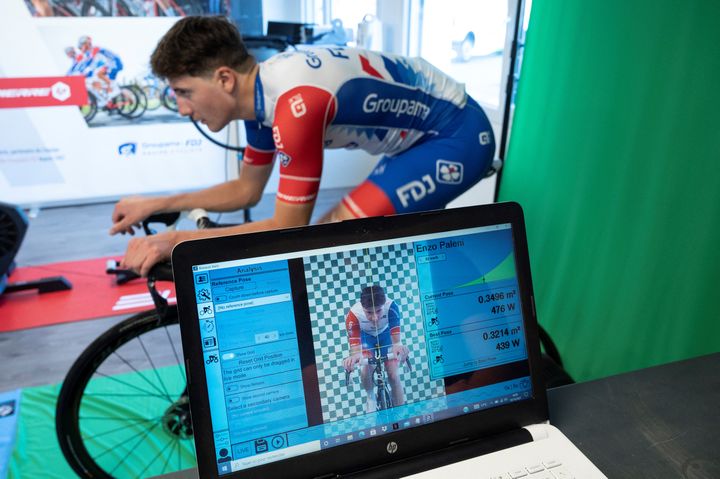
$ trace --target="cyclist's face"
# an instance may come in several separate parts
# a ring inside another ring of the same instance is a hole
[[[363,310],[366,316],[370,321],[374,322],[378,322],[382,314],[382,306],[379,307],[375,309],[369,309],[363,308]]]
[[[231,115],[233,107],[232,98],[211,78],[188,76],[184,76],[168,81],[177,96],[178,111],[181,115],[190,117],[195,121],[203,123],[213,132],[221,131],[232,119]]]

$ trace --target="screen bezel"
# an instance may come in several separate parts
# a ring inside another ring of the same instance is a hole
[[[548,420],[547,397],[542,379],[542,366],[526,236],[522,208],[516,203],[510,202],[347,221],[335,223],[181,242],[173,251],[172,257],[195,442],[200,477],[234,479],[257,477],[273,477],[294,478],[322,476],[328,474],[341,475],[441,449],[457,442],[505,432]],[[500,224],[511,223],[517,275],[533,392],[531,398],[356,442],[342,445],[244,470],[219,475],[217,466],[201,340],[195,297],[192,266],[196,265],[376,241]],[[396,453],[388,453],[387,443],[393,441],[398,445]]]

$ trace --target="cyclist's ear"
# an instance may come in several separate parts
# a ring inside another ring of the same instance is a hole
[[[218,82],[222,89],[229,93],[232,92],[235,87],[236,80],[235,71],[230,68],[225,66],[221,66],[216,69],[214,73],[213,78]]]

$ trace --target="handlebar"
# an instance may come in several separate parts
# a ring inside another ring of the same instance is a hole
[[[360,366],[364,366],[370,364],[375,364],[377,360],[391,360],[396,359],[396,355],[390,351],[387,356],[373,357],[367,358],[369,357],[363,357],[360,361],[355,367],[355,369]]]

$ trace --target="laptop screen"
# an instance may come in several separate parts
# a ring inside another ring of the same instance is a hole
[[[237,260],[191,265],[218,473],[222,475],[321,450],[360,441],[531,398],[532,391],[511,223],[507,223]]]

